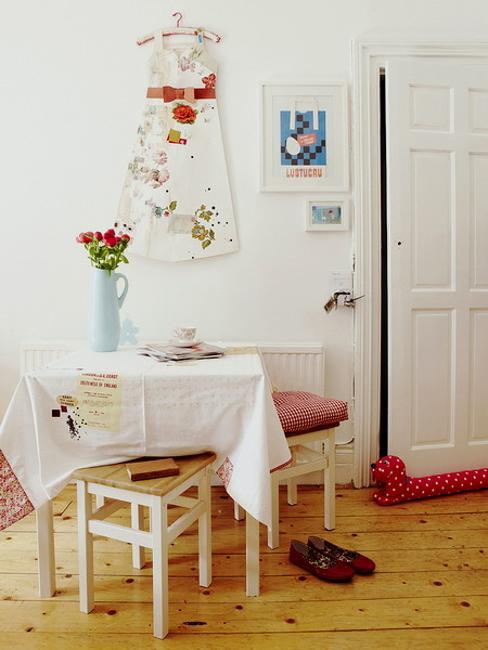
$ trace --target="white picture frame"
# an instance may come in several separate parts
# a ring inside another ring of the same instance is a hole
[[[261,177],[260,190],[266,192],[300,192],[349,191],[349,117],[348,86],[345,81],[325,85],[299,84],[292,85],[262,84],[261,93]]]
[[[350,222],[350,202],[347,197],[339,196],[334,197],[327,197],[327,199],[312,199],[306,201],[305,220],[305,229],[312,232],[321,231],[348,231]]]

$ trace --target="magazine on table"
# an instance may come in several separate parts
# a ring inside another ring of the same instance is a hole
[[[181,347],[174,345],[148,344],[138,350],[139,354],[146,354],[157,360],[164,361],[180,361],[200,359],[218,358],[223,356],[225,352],[224,348],[202,342],[192,347]]]

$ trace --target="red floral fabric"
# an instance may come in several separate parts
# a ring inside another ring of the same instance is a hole
[[[308,431],[322,427],[326,428],[348,419],[348,408],[346,402],[330,398],[324,398],[312,393],[301,391],[282,391],[273,393],[273,400],[282,426],[285,433],[295,433]]]
[[[34,508],[22,486],[13,471],[4,454],[0,450],[0,530],[3,530],[24,517],[34,510]]]
[[[228,457],[226,457],[223,463],[219,467],[216,472],[219,477],[223,482],[226,490],[228,486],[231,479],[234,467],[232,463]]]

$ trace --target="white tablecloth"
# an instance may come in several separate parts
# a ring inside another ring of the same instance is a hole
[[[139,355],[132,348],[111,353],[96,353],[84,350],[66,356],[44,369],[28,373],[20,381],[0,428],[0,530],[57,495],[69,480],[72,472],[79,467],[116,463],[142,456],[178,456],[210,450],[217,454],[215,468],[223,480],[229,495],[259,521],[269,525],[271,517],[270,471],[290,462],[290,452],[273,404],[270,386],[259,354],[255,352],[229,354],[221,358],[166,365]]]

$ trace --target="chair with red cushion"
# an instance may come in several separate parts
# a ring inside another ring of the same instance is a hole
[[[272,524],[268,531],[268,547],[273,548],[279,547],[279,486],[280,480],[286,479],[288,483],[288,503],[294,506],[297,502],[297,477],[320,470],[324,472],[324,527],[331,531],[335,526],[335,430],[341,422],[348,419],[347,403],[338,399],[324,398],[312,393],[299,391],[282,391],[273,393],[273,400],[292,454],[293,460],[289,465],[272,473]],[[318,441],[322,442],[323,454],[302,445]]]

